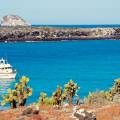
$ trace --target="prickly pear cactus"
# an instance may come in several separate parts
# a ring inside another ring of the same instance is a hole
[[[24,106],[28,98],[28,97],[32,95],[32,89],[28,86],[27,85],[28,81],[29,83],[29,78],[24,76],[22,77],[21,78],[18,83],[16,83],[13,90],[12,89],[8,89],[8,94],[2,96],[3,99],[2,104],[3,105],[8,104],[6,103],[10,103],[11,107],[11,108],[15,108],[19,106]]]

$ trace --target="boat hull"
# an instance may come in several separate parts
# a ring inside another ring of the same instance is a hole
[[[17,73],[0,73],[0,78],[4,78],[15,79]]]

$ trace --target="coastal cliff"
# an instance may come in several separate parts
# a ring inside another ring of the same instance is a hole
[[[30,26],[30,24],[28,24],[25,20],[20,17],[16,15],[7,15],[3,17],[1,21],[1,26],[15,26],[13,27],[18,26]]]

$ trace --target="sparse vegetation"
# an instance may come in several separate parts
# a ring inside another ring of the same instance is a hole
[[[39,100],[41,104],[45,104],[46,100],[47,94],[43,92],[41,92],[40,95]]]
[[[94,109],[94,110],[96,114],[96,118],[99,120],[106,120],[106,115],[110,118],[112,118],[109,120],[111,120],[115,117],[119,119],[119,114],[120,110],[119,108],[119,104],[115,105],[109,103],[114,103],[114,96],[119,95],[120,95],[120,79],[116,79],[113,85],[110,89],[106,91],[102,91],[90,92],[88,96],[84,99],[84,105],[82,106],[76,106],[80,109],[85,109],[90,108],[89,109],[93,110],[93,107],[90,106],[93,106],[97,109]],[[68,103],[71,105],[74,97],[77,96],[77,92],[79,89],[78,85],[72,80],[70,80],[66,85],[65,83],[63,90],[61,86],[57,86],[57,88],[49,98],[47,95],[47,93],[43,92],[40,93],[40,95],[38,103],[35,103],[30,106],[34,108],[32,108],[26,109],[27,110],[39,110],[39,107],[45,110],[47,109],[47,112],[44,113],[44,110],[43,113],[41,115],[44,116],[44,115],[49,116],[50,113],[52,113],[54,119],[54,114],[56,118],[56,115],[59,110],[59,114],[57,116],[58,119],[60,115],[62,107],[59,106],[63,105],[64,101]],[[3,96],[2,106],[3,105],[7,104],[5,103],[10,103],[11,107],[12,108],[16,108],[20,106],[24,106],[28,97],[32,95],[32,89],[27,85],[29,80],[30,79],[24,76],[23,76],[17,84],[16,83],[14,89],[8,89],[8,94],[4,95]],[[70,107],[64,107],[64,109],[69,110],[67,109],[71,110],[71,114],[72,114],[74,106],[72,106]],[[63,119],[65,114],[69,120],[67,112],[64,112],[61,114],[66,113],[63,115]],[[54,107],[56,107],[61,108],[61,109],[54,109]],[[24,112],[24,107],[21,108],[17,110],[19,110],[23,109]],[[38,115],[40,118],[40,114],[36,115],[37,117]],[[110,104],[106,106],[105,106],[106,104]],[[53,107],[53,104],[54,105],[56,106]],[[114,116],[111,116],[113,115],[114,113]],[[117,107],[117,111],[116,109]],[[103,114],[104,112],[105,114]],[[16,115],[18,115],[17,113]],[[35,109],[36,108],[38,109]],[[102,109],[99,109],[100,108]],[[13,116],[14,118],[14,115]],[[51,118],[51,115],[50,116]]]
[[[71,80],[66,84],[65,83],[64,90],[64,96],[66,96],[66,98],[68,101],[69,105],[73,104],[72,103],[72,98],[74,97],[76,93],[79,88],[77,84],[73,82],[75,81]]]
[[[62,102],[62,87],[60,86],[58,86],[56,91],[53,93],[52,98],[54,99],[54,103],[55,105],[59,105],[60,106]]]
[[[115,102],[120,102],[114,99],[117,99],[113,97],[118,95],[119,98],[120,92],[120,78],[119,78],[115,80],[114,80],[114,84],[113,85],[110,89],[106,91],[102,91],[92,92],[91,94],[91,91],[87,97],[86,97],[84,101],[85,101],[85,104],[90,105],[103,105],[108,104],[112,102],[114,103]]]
[[[88,96],[84,99],[84,103],[87,105],[103,105],[108,103],[109,101],[108,97],[109,99],[108,95],[109,96],[108,92],[102,91],[98,91],[96,92],[89,92]]]
[[[47,97],[47,94],[43,92],[41,93],[40,94],[39,103],[43,105],[43,104],[48,105],[56,105],[61,106],[64,101],[66,101],[71,105],[72,104],[72,100],[76,93],[79,88],[77,84],[72,81],[74,80],[70,80],[66,85],[65,83],[64,90],[65,91],[63,91],[61,86],[58,86],[55,92],[54,91],[51,97]]]
[[[58,86],[56,90],[52,94],[52,95],[48,97],[47,94],[48,93],[41,92],[40,95],[38,103],[42,105],[55,105],[60,106],[65,102],[69,103],[69,105],[72,105],[74,96],[77,96],[77,92],[79,89],[78,85],[72,80],[69,80],[67,84],[65,84],[63,90],[61,86]],[[15,108],[20,106],[24,106],[28,98],[28,97],[32,95],[32,89],[27,85],[30,79],[24,76],[19,80],[19,81],[16,85],[15,83],[14,89],[8,89],[8,93],[2,96],[3,100],[1,104],[4,105],[8,103],[10,104],[11,108]],[[120,95],[120,79],[116,79],[113,85],[109,90],[105,91],[103,91],[89,92],[88,96],[84,99],[84,105],[103,105],[111,103],[113,103],[116,95]]]
[[[112,95],[116,94],[120,94],[120,78],[114,80],[114,84],[111,89],[111,93]]]
[[[1,104],[4,105],[8,103],[10,104],[11,108],[15,108],[20,106],[24,106],[28,98],[28,97],[32,95],[32,89],[26,84],[29,82],[29,78],[24,76],[19,80],[19,83],[15,84],[14,89],[8,89],[8,94],[2,96],[3,100]]]

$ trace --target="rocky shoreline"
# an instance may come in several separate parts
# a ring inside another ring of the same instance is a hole
[[[37,27],[31,26],[25,27],[2,27],[1,25],[0,30],[0,42],[18,42],[33,41],[37,41],[35,42],[42,41],[54,41],[71,40],[104,40],[102,39],[112,40],[110,39],[119,40],[120,38],[120,28],[63,28],[45,27]]]

